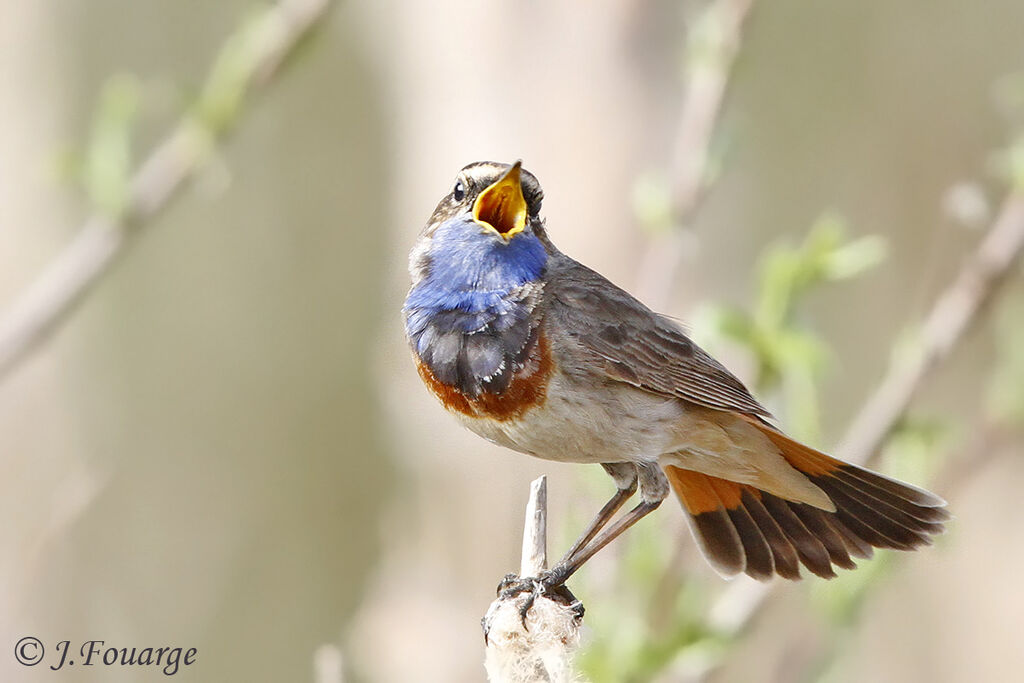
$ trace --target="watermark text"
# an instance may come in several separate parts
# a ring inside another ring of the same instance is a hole
[[[46,661],[50,670],[57,671],[78,666],[152,667],[167,676],[174,676],[184,667],[192,666],[197,661],[198,653],[197,647],[168,646],[128,647],[110,644],[103,640],[87,640],[80,643],[73,643],[69,640],[62,640],[55,643],[50,654],[42,641],[32,636],[27,636],[18,640],[14,648],[15,661],[24,666],[36,666]]]

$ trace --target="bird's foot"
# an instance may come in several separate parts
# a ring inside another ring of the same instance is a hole
[[[516,574],[507,574],[497,587],[497,596],[503,600],[515,599],[521,595],[526,594],[519,606],[520,616],[524,629],[528,630],[526,619],[537,598],[544,596],[573,610],[575,620],[581,620],[585,611],[583,605],[564,584],[566,577],[557,565],[554,569],[541,572],[538,577],[521,577]]]

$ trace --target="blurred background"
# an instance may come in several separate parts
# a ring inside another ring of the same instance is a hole
[[[195,681],[310,681],[340,651],[345,681],[483,681],[480,620],[501,577],[516,566],[528,481],[549,474],[552,555],[560,553],[613,489],[601,469],[537,461],[492,446],[456,426],[421,386],[405,349],[399,310],[407,287],[406,254],[434,206],[466,162],[520,159],[543,183],[549,232],[560,248],[693,328],[701,341],[753,386],[787,429],[823,448],[833,448],[900,348],[989,226],[1021,169],[1024,114],[1024,5],[1017,0],[829,3],[795,0],[753,3],[730,70],[727,16],[744,2],[355,0],[336,3],[265,89],[243,104],[233,134],[206,161],[181,198],[153,221],[54,336],[1,380],[0,401],[0,680],[154,680],[156,670],[97,667],[58,671],[17,666],[10,653],[19,637],[32,634],[48,645],[99,639],[118,647],[176,645],[199,648],[198,661],[175,677]],[[838,579],[780,586],[743,629],[716,622],[727,585],[699,557],[674,500],[589,564],[571,585],[588,609],[579,676],[592,681],[1012,681],[1024,666],[1020,640],[1022,538],[1017,517],[1024,471],[1024,279],[1018,267],[946,361],[935,368],[876,465],[947,496],[956,519],[936,547],[911,555],[885,554]],[[121,113],[132,145],[125,158],[137,164],[194,102],[226,37],[261,7],[244,0],[205,3],[168,0],[0,0],[0,317],[99,206],[90,149]],[[711,75],[729,78],[701,172],[701,199],[682,213],[672,194],[686,165],[677,149],[688,88]],[[781,296],[785,313],[766,328],[758,307]]]

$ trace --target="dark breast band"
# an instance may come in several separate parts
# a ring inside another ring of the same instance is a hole
[[[427,364],[414,354],[418,371],[425,384],[449,411],[475,417],[506,421],[516,419],[528,410],[543,404],[547,396],[547,390],[553,366],[550,348],[545,335],[541,332],[522,366],[513,376],[507,387],[500,393],[481,392],[475,397],[467,395],[457,387],[439,381]]]

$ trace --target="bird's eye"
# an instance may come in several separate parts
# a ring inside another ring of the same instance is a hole
[[[452,195],[455,201],[461,201],[465,198],[466,190],[463,181],[459,180],[455,183],[452,193]]]

